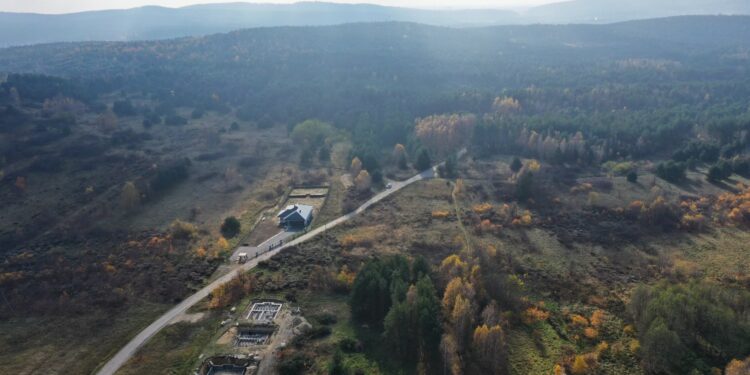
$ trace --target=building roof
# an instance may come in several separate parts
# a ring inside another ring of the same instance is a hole
[[[306,205],[289,205],[277,215],[281,221],[294,220],[301,220],[308,221],[312,217],[313,207]]]

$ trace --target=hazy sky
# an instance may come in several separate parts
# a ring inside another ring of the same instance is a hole
[[[158,5],[170,7],[177,7],[199,3],[222,3],[237,1],[235,0],[110,0],[0,0],[0,11],[13,12],[63,13],[91,10],[132,8],[147,5]],[[394,6],[429,8],[499,8],[532,6],[562,0],[352,0],[327,0],[328,2],[349,3],[370,3]],[[299,0],[260,0],[247,2],[278,3],[293,3]]]

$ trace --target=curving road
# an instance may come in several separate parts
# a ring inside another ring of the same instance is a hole
[[[175,318],[206,297],[215,289],[234,278],[240,272],[244,272],[256,267],[259,262],[270,258],[283,249],[300,244],[338,225],[351,219],[366,210],[371,206],[405,187],[417,181],[433,178],[436,174],[436,168],[444,163],[441,163],[404,181],[397,181],[391,182],[391,188],[378,193],[354,211],[329,222],[322,226],[308,232],[276,249],[264,253],[242,265],[235,268],[187,298],[165,313],[135,336],[106,363],[98,370],[97,375],[112,375],[130,359],[142,345],[167,325]],[[459,151],[459,157],[464,154],[465,150]]]

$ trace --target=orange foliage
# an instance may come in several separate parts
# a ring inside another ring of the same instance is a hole
[[[581,326],[588,326],[589,322],[586,318],[582,316],[577,314],[573,314],[571,317],[571,320],[574,325]]]
[[[533,222],[532,216],[529,210],[526,211],[522,212],[521,215],[513,219],[514,220],[510,223],[514,226],[530,226]]]
[[[448,211],[440,210],[439,210],[432,211],[432,215],[431,213],[432,218],[443,219],[444,219],[450,216],[450,212]]]
[[[719,196],[715,203],[714,208],[720,218],[726,217],[730,222],[736,224],[746,224],[750,223],[750,187],[742,185],[739,193],[726,193]]]
[[[596,347],[596,352],[599,356],[600,355],[608,350],[609,350],[609,344],[605,341],[601,341]]]
[[[725,375],[745,375],[750,374],[750,356],[743,361],[738,360],[734,359],[728,364],[725,370]]]
[[[107,273],[112,274],[116,273],[117,269],[109,262],[105,262],[103,265],[104,269]]]
[[[481,215],[490,212],[493,208],[492,204],[486,203],[482,203],[484,204],[478,204],[473,206],[472,208],[474,212]]]
[[[584,374],[589,371],[589,366],[584,356],[578,354],[575,358],[573,365],[571,369],[572,373],[576,375]]]
[[[373,226],[371,227],[363,227],[345,235],[339,239],[339,243],[344,247],[348,248],[359,247],[369,247],[379,239],[383,229],[382,226]]]
[[[461,277],[467,270],[467,263],[462,260],[459,256],[454,254],[447,257],[441,262],[440,269],[440,274],[448,278]]]
[[[531,325],[537,322],[544,321],[548,319],[550,314],[547,312],[535,306],[531,306],[522,313],[522,319],[523,323],[527,325]]]
[[[150,238],[146,246],[151,248],[160,246],[160,245],[166,241],[166,239],[158,237],[159,236],[155,236],[151,238]]]
[[[224,250],[228,250],[229,248],[229,244],[227,240],[222,236],[220,236],[216,244],[218,249],[222,251]]]
[[[521,106],[518,100],[514,98],[510,97],[495,97],[492,107],[495,112],[502,114],[509,114],[519,112],[521,108]]]
[[[344,265],[336,277],[337,282],[342,286],[344,286],[347,290],[350,289],[353,284],[354,280],[356,276],[356,273],[350,270],[348,266]]]
[[[594,338],[598,337],[598,331],[594,328],[590,327],[586,327],[583,332],[585,337],[591,340],[596,339]]]
[[[693,214],[691,213],[687,213],[682,216],[680,224],[684,228],[688,230],[699,230],[703,228],[707,220],[703,214],[697,213]]]
[[[590,324],[594,327],[600,327],[604,321],[605,317],[605,312],[600,309],[598,309],[593,312],[591,317],[590,320]]]
[[[209,304],[209,308],[213,309],[217,309],[225,307],[233,303],[252,292],[254,281],[254,277],[246,273],[241,273],[227,283],[221,285],[211,293]]]

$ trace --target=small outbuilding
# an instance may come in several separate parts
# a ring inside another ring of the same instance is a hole
[[[303,229],[310,225],[313,218],[313,207],[306,205],[295,205],[288,205],[285,209],[281,210],[277,216],[279,220],[279,226],[289,229]]]

